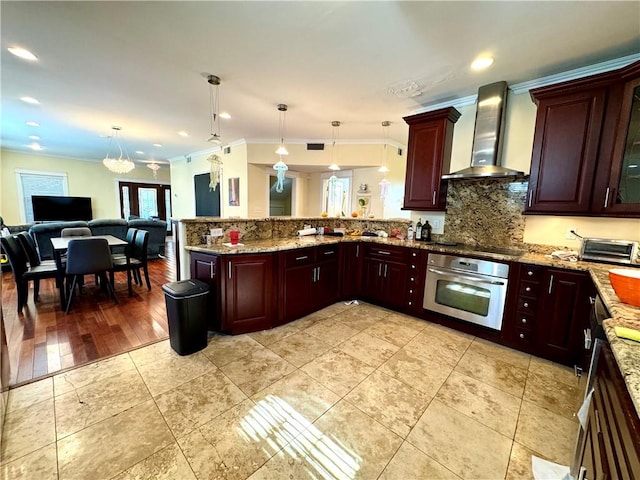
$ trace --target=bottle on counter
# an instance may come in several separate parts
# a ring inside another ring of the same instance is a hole
[[[431,236],[432,228],[428,221],[429,220],[426,220],[424,225],[422,228],[422,238],[423,240],[428,242],[432,241]]]
[[[421,241],[422,239],[423,229],[423,225],[421,221],[421,219],[420,217],[416,225],[415,234],[415,240],[417,241]]]
[[[412,241],[414,238],[414,233],[413,226],[410,224],[407,231],[407,240]]]

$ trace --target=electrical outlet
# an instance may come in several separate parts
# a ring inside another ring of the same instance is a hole
[[[566,239],[573,240],[577,239],[576,235],[573,233],[571,232],[576,232],[577,234],[577,227],[571,227],[566,230],[565,237]]]
[[[222,228],[212,228],[211,230],[210,228],[210,233],[211,237],[221,237],[223,236],[223,232]]]

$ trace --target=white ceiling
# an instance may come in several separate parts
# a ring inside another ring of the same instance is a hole
[[[46,155],[101,160],[106,154],[112,125],[119,125],[132,158],[165,160],[210,148],[208,73],[220,76],[220,110],[231,112],[232,120],[222,120],[222,137],[226,144],[243,139],[276,141],[278,134],[278,103],[288,103],[286,139],[317,142],[332,138],[331,120],[341,120],[340,140],[379,140],[382,136],[381,120],[390,120],[389,139],[406,144],[408,130],[401,117],[434,104],[474,94],[480,85],[502,80],[513,84],[640,52],[640,2],[208,2],[0,2],[2,48],[1,57],[1,140],[3,148],[28,151],[29,135],[39,135]],[[468,67],[473,57],[488,52],[496,58],[494,66],[483,73],[471,72]],[[19,45],[39,56],[37,63],[25,62],[6,52],[8,47]],[[26,95],[40,99],[40,106],[26,104],[18,99]],[[41,123],[39,128],[25,126],[28,119]],[[179,129],[190,132],[188,139],[177,136]]]

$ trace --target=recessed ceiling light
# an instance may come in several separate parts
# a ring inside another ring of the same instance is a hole
[[[28,126],[36,127],[38,127],[41,125],[37,122],[33,121],[28,121],[24,123]]]
[[[226,119],[230,119],[231,117],[231,115],[230,114],[226,112],[223,112],[219,114],[220,118]]]
[[[36,99],[32,97],[26,96],[22,96],[24,97],[20,97],[20,100],[26,103],[37,105],[41,103]]]
[[[33,143],[28,146],[33,150],[39,151],[44,149],[43,148],[40,144],[36,143]]]
[[[40,140],[40,137],[36,135],[32,135],[28,137],[30,139],[36,141],[36,140]]]
[[[20,58],[31,61],[35,61],[38,60],[37,56],[35,55],[31,52],[23,48],[19,47],[10,47],[9,46],[8,51],[14,55]]]
[[[158,143],[154,143],[153,146],[155,147],[162,148],[163,146],[163,145]]]
[[[487,68],[493,64],[494,62],[494,58],[490,56],[481,56],[479,57],[478,57],[472,62],[471,67],[474,70],[482,70]]]
[[[180,131],[179,130],[178,135],[183,137],[187,137],[189,136],[188,132],[184,131]]]
[[[136,150],[135,153],[139,155],[143,155],[144,153],[144,151],[138,150]]]

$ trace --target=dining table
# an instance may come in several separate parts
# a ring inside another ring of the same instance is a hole
[[[101,238],[106,239],[110,248],[127,246],[128,245],[127,241],[112,235],[97,235],[93,236],[82,236],[60,237],[55,237],[50,239],[52,244],[55,261],[58,273],[58,280],[57,284],[59,284],[61,305],[64,307],[66,303],[67,287],[65,280],[66,276],[65,266],[63,264],[62,259],[64,254],[67,250],[70,241],[75,240],[79,240]]]

